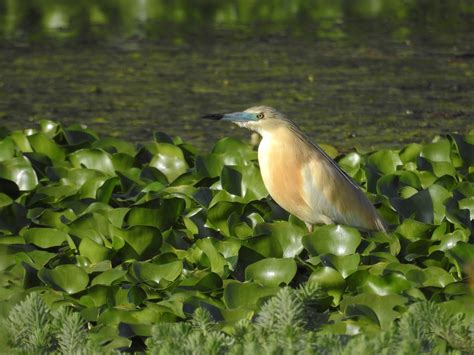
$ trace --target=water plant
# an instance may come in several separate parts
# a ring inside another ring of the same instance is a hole
[[[44,120],[38,129],[0,132],[0,313],[9,335],[3,343],[19,351],[56,351],[62,353],[80,347],[86,351],[146,350],[156,354],[172,348],[203,353],[243,352],[294,353],[315,351],[335,353],[418,350],[427,352],[472,351],[473,289],[474,252],[472,226],[474,210],[474,134],[438,136],[430,144],[410,144],[399,150],[381,150],[363,155],[355,151],[341,154],[334,148],[325,147],[347,173],[363,185],[392,230],[388,233],[367,233],[345,226],[320,226],[309,234],[303,222],[281,210],[268,196],[260,177],[255,150],[248,144],[228,137],[217,142],[211,152],[201,153],[180,139],[157,133],[153,141],[139,146],[114,138],[101,138],[81,125],[68,127]]]

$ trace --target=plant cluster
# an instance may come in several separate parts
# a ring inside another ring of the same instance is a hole
[[[98,137],[94,132],[79,126],[65,128],[51,121],[42,121],[38,130],[14,131],[0,130],[0,310],[15,334],[10,334],[9,346],[65,352],[72,346],[102,347],[102,351],[147,349],[154,354],[169,349],[212,351],[295,353],[317,350],[325,353],[393,349],[400,352],[411,347],[423,351],[472,350],[472,338],[467,327],[474,317],[473,287],[474,253],[472,222],[474,214],[474,134],[437,137],[430,144],[411,144],[399,150],[382,150],[366,154],[355,152],[340,155],[333,147],[323,146],[345,171],[368,190],[368,194],[392,229],[387,233],[362,232],[343,225],[320,226],[310,234],[302,222],[281,210],[268,196],[259,173],[256,152],[249,145],[230,138],[219,140],[210,153],[201,154],[180,139],[157,133],[153,142],[137,147],[123,140]],[[26,299],[21,312],[13,306],[33,291],[40,292],[45,303],[34,297]],[[260,344],[260,336],[269,341]]]
[[[345,354],[364,353],[375,354],[380,353],[395,354],[418,353],[468,353],[474,350],[473,322],[470,329],[465,325],[464,314],[459,313],[455,317],[442,310],[440,306],[432,302],[421,301],[410,305],[399,321],[386,330],[371,334],[353,335],[336,334],[318,331],[324,322],[315,322],[315,317],[324,315],[319,313],[315,307],[325,294],[316,284],[308,283],[296,289],[285,287],[263,305],[253,321],[241,320],[229,332],[222,329],[221,325],[214,320],[210,312],[203,308],[197,308],[190,319],[184,322],[160,323],[153,326],[151,336],[146,340],[147,352],[151,354],[243,354],[306,354],[315,353],[340,355]],[[101,347],[94,333],[86,331],[86,324],[77,312],[72,312],[64,306],[52,311],[38,293],[34,292],[13,308],[4,324],[11,341],[3,349],[13,353],[45,353],[76,354],[119,353]]]

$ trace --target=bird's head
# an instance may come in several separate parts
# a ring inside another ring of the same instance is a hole
[[[253,106],[241,112],[210,114],[202,116],[202,118],[206,119],[230,121],[240,126],[257,132],[261,134],[265,131],[284,123],[287,122],[287,118],[275,109],[267,106]]]

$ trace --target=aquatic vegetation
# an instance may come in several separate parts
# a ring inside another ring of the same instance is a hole
[[[235,353],[315,350],[330,353],[414,349],[425,351],[473,350],[469,324],[474,324],[474,253],[472,220],[474,215],[474,133],[436,137],[430,144],[410,144],[399,150],[381,150],[363,155],[355,151],[340,156],[334,148],[328,148],[344,170],[367,189],[379,212],[392,227],[389,233],[367,233],[345,226],[320,226],[309,234],[303,222],[285,213],[266,196],[253,147],[232,138],[220,139],[209,153],[201,154],[180,139],[157,133],[153,141],[139,146],[114,138],[103,138],[81,126],[64,127],[52,121],[42,121],[38,129],[0,132],[0,298],[2,326],[14,332],[3,342],[13,349],[66,352],[83,344],[85,353],[103,346],[103,351],[148,349],[151,353],[165,353],[165,349],[180,349],[184,352],[221,353],[227,350]]]

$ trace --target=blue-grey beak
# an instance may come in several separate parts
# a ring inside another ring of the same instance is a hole
[[[243,112],[236,112],[232,113],[223,114],[225,113],[212,114],[209,114],[201,116],[201,118],[215,120],[225,120],[235,122],[240,122],[257,121],[257,116],[255,113]]]

